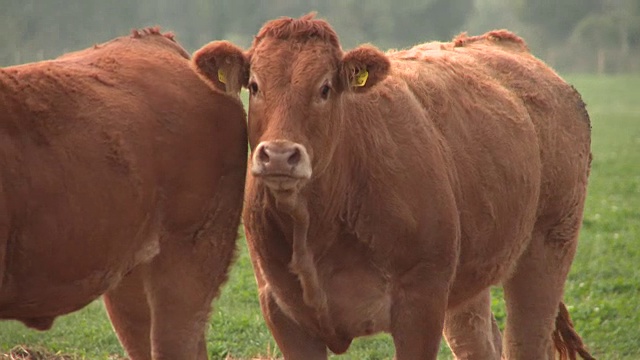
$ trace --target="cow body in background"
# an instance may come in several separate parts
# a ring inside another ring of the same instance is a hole
[[[0,272],[0,319],[16,319],[35,329],[48,330],[56,317],[80,309],[103,294],[115,331],[132,359],[207,359],[204,334],[213,298],[217,295],[233,258],[242,204],[247,151],[245,113],[237,95],[238,85],[233,90],[195,65],[208,62],[213,47],[202,49],[191,62],[188,55],[170,36],[160,34],[157,29],[149,29],[52,60],[0,69]]]

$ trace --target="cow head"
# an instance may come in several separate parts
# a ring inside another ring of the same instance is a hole
[[[237,98],[242,87],[247,84],[248,62],[242,50],[228,41],[213,41],[194,52],[193,61],[197,72],[204,76],[214,87]]]
[[[342,116],[345,96],[355,96],[370,89],[387,75],[390,65],[389,61],[383,53],[372,46],[364,45],[344,54],[341,48],[336,34],[326,21],[314,19],[314,15],[310,14],[299,19],[283,18],[266,23],[255,38],[251,48],[247,53],[250,69],[247,87],[250,93],[249,110],[249,141],[252,149],[251,174],[262,181],[273,192],[291,192],[301,188],[311,179],[326,170],[331,163],[333,155],[344,134],[350,131]]]

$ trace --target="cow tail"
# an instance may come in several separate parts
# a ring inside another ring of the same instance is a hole
[[[556,326],[553,335],[553,342],[559,356],[559,360],[577,360],[576,354],[580,355],[581,358],[585,360],[595,360],[586,349],[586,348],[581,338],[575,330],[567,309],[564,303],[560,301],[558,314],[556,318]]]

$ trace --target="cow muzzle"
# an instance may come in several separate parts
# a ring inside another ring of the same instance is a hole
[[[262,179],[266,185],[274,190],[286,191],[291,190],[305,180],[307,180],[311,177],[312,171],[310,158],[306,149],[303,145],[286,140],[277,140],[273,141],[264,141],[258,144],[253,153],[251,174]]]

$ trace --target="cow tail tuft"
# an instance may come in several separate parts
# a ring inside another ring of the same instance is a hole
[[[585,360],[595,360],[587,350],[581,338],[575,330],[567,309],[564,303],[560,301],[558,314],[556,318],[556,327],[552,335],[555,348],[559,356],[559,360],[577,360],[576,354],[580,355],[581,358]]]

